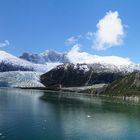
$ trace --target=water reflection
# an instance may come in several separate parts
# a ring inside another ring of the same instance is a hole
[[[63,140],[89,140],[104,139],[108,140],[117,139],[140,139],[140,106],[123,103],[122,101],[96,97],[91,96],[91,97],[80,95],[77,96],[75,95],[71,97],[70,94],[67,94],[67,99],[61,92],[61,96],[55,93],[55,94],[50,93],[46,94],[46,92],[34,90],[8,89],[0,89],[0,139],[15,140],[20,140],[18,139],[27,140],[54,140],[58,139]],[[45,101],[39,98],[45,95]]]

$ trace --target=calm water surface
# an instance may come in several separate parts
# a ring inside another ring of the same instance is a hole
[[[114,140],[131,140],[140,139],[140,105],[132,105],[112,102],[105,99],[95,98],[90,99],[85,97],[87,99],[84,101],[59,102],[57,101],[45,101],[38,98],[43,95],[43,91],[30,90],[10,89],[0,89],[0,139],[11,140],[97,140]]]

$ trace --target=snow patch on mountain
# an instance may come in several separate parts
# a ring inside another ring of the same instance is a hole
[[[90,70],[90,69],[87,64],[83,64],[79,65],[80,64],[75,64],[74,66],[74,70],[79,69],[81,71],[82,71],[86,72]]]
[[[67,53],[67,57],[70,62],[71,63],[78,64],[76,63],[83,64],[83,63],[90,64],[97,64],[97,63],[102,65],[103,67],[107,67],[111,69],[115,69],[116,68],[120,70],[121,71],[126,71],[131,72],[136,70],[140,70],[140,64],[136,64],[129,59],[130,58],[126,58],[115,56],[101,56],[90,54],[86,52],[82,52],[80,49],[80,45],[76,44],[78,45],[74,45],[74,47]]]
[[[64,63],[55,62],[53,63],[49,63],[45,64],[47,65],[47,70],[49,71],[54,68],[58,66],[63,64]]]
[[[70,63],[72,64],[65,64],[59,65],[55,68],[51,70],[55,70],[64,69],[65,71],[69,70],[67,69],[70,68],[76,71],[83,71],[85,73],[89,71],[92,71],[98,73],[108,72],[112,73],[123,72],[125,73],[128,71],[125,69],[122,71],[122,69],[119,69],[117,66],[109,64],[107,65],[102,64],[98,63],[90,64],[74,64]]]
[[[133,64],[133,62],[128,58],[124,58],[116,56],[103,56],[93,55],[86,52],[82,52],[80,51],[80,47],[79,45],[75,45],[67,54],[67,56],[71,63],[85,63],[90,64],[94,63],[107,64],[111,64],[116,66],[120,66]]]

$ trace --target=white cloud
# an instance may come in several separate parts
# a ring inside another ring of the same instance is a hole
[[[65,41],[65,45],[70,46],[72,46],[78,43],[79,39],[82,38],[82,35],[77,35],[79,36],[73,36],[69,38]]]
[[[10,42],[8,40],[4,40],[4,42],[0,42],[0,48],[6,47],[10,45]]]
[[[93,44],[93,48],[99,50],[105,50],[114,46],[117,46],[122,44],[124,35],[125,35],[124,30],[124,25],[123,25],[121,20],[119,16],[119,14],[116,10],[115,12],[110,11],[108,12],[107,12],[105,16],[100,20],[96,26],[97,26],[97,30],[94,34]]]
[[[112,64],[116,66],[127,65],[127,66],[131,64],[133,64],[133,63],[129,58],[125,58],[116,56],[103,56],[93,55],[86,52],[81,52],[80,49],[81,46],[79,44],[75,44],[77,45],[74,45],[72,49],[68,52],[67,56],[69,59],[71,63],[85,63],[90,64],[95,63],[99,63]]]

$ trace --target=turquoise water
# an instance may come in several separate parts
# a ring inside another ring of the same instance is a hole
[[[38,98],[43,95],[43,91],[30,90],[10,89],[0,89],[0,139],[11,140],[97,140],[114,140],[131,140],[140,139],[140,105],[131,105],[126,103],[124,104],[117,102],[117,103],[104,99],[98,98],[94,98],[90,99],[86,96],[84,100],[80,101],[76,100],[72,100],[71,102],[51,101],[52,100],[45,101]]]

